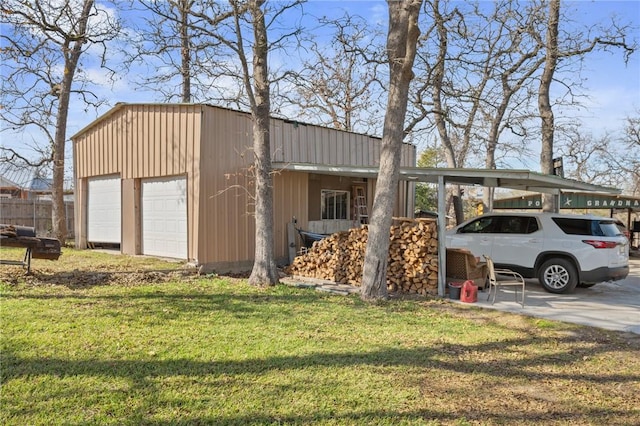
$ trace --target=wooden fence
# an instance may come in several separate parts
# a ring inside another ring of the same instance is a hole
[[[31,227],[35,227],[37,236],[46,237],[53,237],[52,232],[52,202],[49,200],[31,200],[0,198],[0,224],[5,224]],[[67,221],[67,238],[71,239],[74,238],[74,205],[73,201],[65,201],[65,206]]]

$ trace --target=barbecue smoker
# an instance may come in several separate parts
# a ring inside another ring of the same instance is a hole
[[[57,260],[61,254],[61,245],[58,239],[37,237],[36,236],[35,228],[29,227],[10,225],[4,225],[0,224],[0,247],[17,247],[26,249],[25,255],[23,261],[4,260],[0,260],[0,264],[4,264],[21,265],[27,268],[27,273],[30,273],[31,259],[42,259]]]

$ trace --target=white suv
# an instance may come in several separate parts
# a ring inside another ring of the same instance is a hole
[[[588,215],[584,216],[549,213],[492,213],[469,220],[446,233],[446,248],[467,248],[476,256],[489,255],[497,266],[514,270],[529,278],[537,278],[546,290],[553,293],[565,293],[573,291],[577,285],[589,287],[599,282],[623,279],[629,274],[629,240],[620,233],[614,219]]]

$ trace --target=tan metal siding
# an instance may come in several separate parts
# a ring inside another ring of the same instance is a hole
[[[298,123],[277,119],[271,119],[271,149],[273,161],[310,163],[336,165],[375,166],[379,165],[381,139],[373,137],[326,128]],[[415,146],[408,144],[403,144],[401,165],[406,166],[415,166]]]
[[[308,174],[304,173],[285,172],[274,176],[274,233],[275,255],[277,259],[284,259],[288,258],[288,248],[287,223],[291,222],[294,215],[298,221],[298,226],[302,226],[306,228],[308,221]]]
[[[252,122],[246,114],[211,107],[205,109],[203,125],[203,143],[201,159],[201,235],[206,236],[200,242],[201,263],[228,264],[250,264],[254,257],[255,245],[255,222],[253,214],[253,202],[247,191],[253,194],[253,185],[252,178],[248,177],[253,160],[252,147]],[[284,172],[274,176],[274,240],[276,257],[284,258],[288,255],[286,225],[295,214],[300,219],[306,221],[308,216],[307,181],[307,174]],[[271,131],[277,135],[280,130],[272,127]]]
[[[197,105],[124,105],[119,106],[104,118],[85,130],[74,139],[76,175],[76,186],[88,177],[119,173],[123,179],[136,179],[171,176],[187,175],[187,197],[189,258],[197,257],[198,230],[199,171],[201,113],[202,107]],[[131,233],[124,233],[123,246],[128,250],[132,247],[139,247],[138,237]],[[123,201],[132,207],[138,194],[128,190],[123,196]],[[134,223],[134,219],[129,212],[123,219],[123,223]]]
[[[254,255],[255,231],[251,197],[246,192],[253,193],[249,171],[253,162],[251,118],[249,114],[203,105],[173,105],[125,104],[119,106],[74,137],[76,188],[84,188],[88,177],[120,173],[123,179],[137,180],[147,178],[188,175],[188,201],[189,257],[203,263],[249,264]],[[271,150],[274,161],[298,162],[340,165],[379,165],[380,139],[321,127],[273,119],[271,123]],[[286,223],[296,214],[301,226],[307,225],[309,213],[308,174],[287,172],[274,177],[274,227],[277,257],[286,257]],[[404,144],[402,165],[415,166],[415,147]],[[136,191],[126,190],[126,205],[136,207]],[[136,209],[127,208],[127,217],[123,217],[123,223],[134,223],[131,211]],[[139,247],[139,239],[126,232],[124,238],[136,238],[134,247]],[[368,185],[368,202],[372,201],[372,185]],[[86,194],[80,189],[79,200],[86,199]],[[122,243],[129,249],[134,242],[127,241]],[[83,203],[76,203],[81,212]],[[83,223],[79,214],[77,224]]]
[[[126,236],[136,236],[140,231],[140,202],[139,198],[140,192],[140,181],[132,179],[122,179],[122,216],[127,219],[122,222],[122,237],[121,252],[132,255],[140,253],[140,247],[137,243],[138,238],[131,238]]]
[[[251,191],[246,175],[253,159],[251,152],[252,128],[250,119],[245,114],[211,107],[205,107],[203,119],[202,147],[200,161],[201,184],[200,189],[200,235],[204,236],[199,243],[200,263],[219,262],[232,262],[253,259],[254,235],[253,218],[251,214],[252,203],[247,195],[247,190]]]

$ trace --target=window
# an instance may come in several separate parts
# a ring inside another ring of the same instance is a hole
[[[497,226],[498,219],[494,217],[483,217],[470,223],[461,229],[460,228],[459,233],[493,233]]]
[[[539,229],[536,219],[533,217],[509,216],[502,216],[500,223],[500,229],[499,233],[508,234],[527,234],[535,232]]]
[[[349,199],[350,195],[348,191],[326,190],[321,190],[321,219],[349,219],[349,207],[350,203]]]
[[[540,229],[537,221],[535,217],[507,216],[484,216],[466,225],[457,232],[462,233],[485,233],[508,234],[528,234],[536,232]]]

